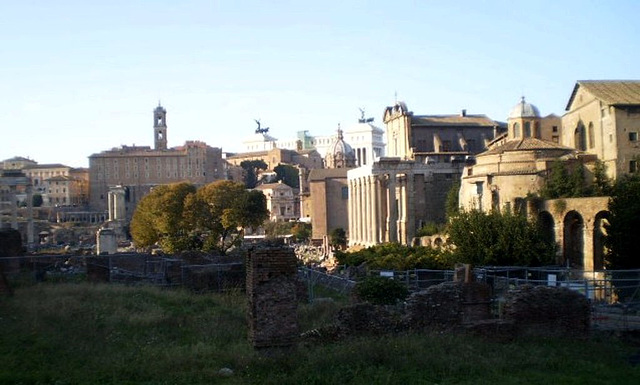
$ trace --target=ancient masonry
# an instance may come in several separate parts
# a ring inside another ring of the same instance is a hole
[[[246,286],[248,305],[249,340],[255,349],[268,348],[279,348],[293,346],[297,341],[298,334],[296,285],[297,273],[297,260],[293,249],[288,247],[266,247],[256,247],[248,251],[246,263]]]

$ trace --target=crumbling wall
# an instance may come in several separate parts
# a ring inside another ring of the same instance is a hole
[[[408,328],[416,330],[423,329],[452,329],[460,327],[464,324],[490,318],[490,290],[486,284],[474,282],[469,283],[455,282],[445,282],[414,293],[406,300],[405,321]]]
[[[584,295],[570,289],[561,287],[538,286],[524,285],[508,292],[505,300],[503,317],[505,321],[514,323],[518,336],[565,337],[584,337],[588,336],[590,325],[590,303]]]
[[[282,246],[257,246],[248,251],[246,263],[246,287],[248,302],[248,322],[249,326],[248,337],[255,349],[287,347],[294,345],[297,341],[298,335],[297,308],[297,260],[293,248]]]

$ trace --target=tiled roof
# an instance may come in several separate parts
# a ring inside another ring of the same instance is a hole
[[[640,105],[640,81],[636,80],[583,80],[577,81],[565,110],[569,110],[575,96],[579,87],[583,87],[597,98],[610,105]]]
[[[500,154],[509,151],[520,151],[543,150],[564,150],[568,152],[577,151],[569,147],[566,147],[554,142],[546,141],[540,139],[528,137],[523,139],[517,139],[508,141],[501,145],[491,149],[479,155]]]
[[[497,126],[500,124],[484,115],[425,115],[423,116],[413,116],[411,122],[412,126],[485,126],[492,127]]]
[[[56,168],[70,168],[70,167],[65,165],[56,163],[57,164],[44,164],[28,165],[23,168],[25,169],[37,169]]]

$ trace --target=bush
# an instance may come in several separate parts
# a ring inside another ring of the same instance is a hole
[[[391,305],[403,300],[408,296],[408,290],[405,285],[392,279],[378,276],[370,276],[357,283],[355,287],[355,294],[360,299],[375,304],[389,304]]]

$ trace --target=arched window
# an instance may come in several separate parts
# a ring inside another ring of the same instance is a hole
[[[519,123],[515,122],[513,126],[513,132],[514,138],[517,138],[521,136]]]
[[[531,137],[531,123],[527,121],[527,122],[524,123],[524,137]]]
[[[574,138],[575,148],[579,150],[584,151],[587,149],[585,128],[581,121],[577,127],[574,133]]]
[[[590,122],[588,128],[588,144],[590,149],[594,148],[595,144],[595,140],[594,127],[592,122]]]
[[[541,136],[540,128],[540,124],[539,122],[535,122],[534,125],[534,137],[539,138],[540,140]]]

